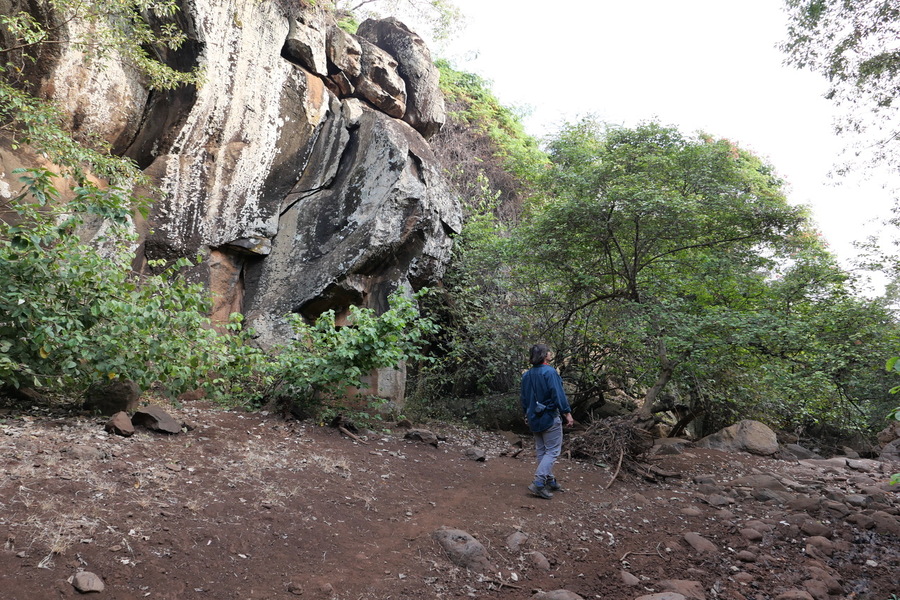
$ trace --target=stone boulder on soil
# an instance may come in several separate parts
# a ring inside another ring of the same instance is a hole
[[[887,444],[882,448],[880,456],[882,460],[896,463],[900,462],[900,438]]]
[[[405,439],[423,442],[434,446],[438,446],[438,439],[436,434],[428,430],[422,429],[410,429],[404,436]]]
[[[442,528],[432,533],[433,539],[443,548],[452,562],[461,567],[480,573],[490,573],[496,570],[488,558],[486,549],[482,544],[469,534],[462,530]]]
[[[93,573],[85,571],[78,572],[73,578],[71,582],[75,589],[84,594],[91,593],[99,593],[104,591],[105,585],[100,577]]]
[[[137,408],[141,390],[135,382],[127,379],[122,379],[103,384],[95,384],[89,387],[85,394],[84,409],[108,416],[121,411],[132,412]]]
[[[124,437],[131,437],[135,432],[134,425],[126,412],[120,411],[113,415],[107,423],[104,428],[107,432]]]
[[[137,410],[132,418],[132,423],[137,426],[142,426],[148,429],[164,433],[173,434],[181,433],[183,426],[160,407],[151,405]]]
[[[888,444],[893,441],[900,439],[900,421],[896,420],[892,420],[888,426],[877,434],[878,443],[883,446]]]
[[[774,431],[762,423],[752,420],[743,420],[738,423],[721,430],[696,442],[697,447],[736,452],[746,452],[762,456],[770,456],[776,453],[779,449],[776,435]]]

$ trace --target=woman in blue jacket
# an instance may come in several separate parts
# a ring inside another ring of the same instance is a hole
[[[538,344],[531,347],[529,356],[532,367],[523,375],[521,385],[521,403],[527,423],[534,436],[538,464],[533,483],[528,486],[529,491],[540,498],[551,499],[553,491],[562,491],[552,472],[553,466],[560,453],[563,439],[563,429],[561,416],[565,418],[566,426],[573,426],[572,413],[562,386],[562,381],[556,370],[548,364],[549,347],[543,344]]]

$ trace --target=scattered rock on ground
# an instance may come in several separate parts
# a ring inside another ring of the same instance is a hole
[[[696,551],[703,553],[714,553],[718,551],[717,546],[707,539],[695,532],[686,532],[683,537]]]
[[[85,394],[84,409],[104,415],[112,415],[120,411],[131,412],[137,408],[141,390],[133,380],[119,379],[108,383],[96,384],[89,387]]]
[[[487,552],[484,546],[467,532],[460,530],[443,528],[433,532],[432,536],[447,553],[450,559],[454,564],[480,573],[490,573],[495,570],[487,556]]]
[[[438,437],[431,431],[424,429],[411,429],[403,436],[406,439],[423,442],[430,444],[436,447],[438,444]]]
[[[477,447],[471,446],[464,449],[464,455],[469,459],[478,462],[482,462],[486,460],[486,454],[484,450]]]
[[[95,593],[104,592],[105,586],[101,578],[97,575],[93,573],[85,571],[77,572],[72,580],[72,584],[80,593]]]
[[[150,405],[145,407],[139,408],[132,417],[132,423],[137,426],[142,426],[148,429],[165,433],[174,434],[182,433],[182,425],[164,410],[157,406]]]
[[[123,411],[119,411],[111,417],[104,427],[107,432],[124,437],[131,437],[135,432],[134,426],[130,418],[127,413]]]

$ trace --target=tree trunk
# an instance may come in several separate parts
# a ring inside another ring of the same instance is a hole
[[[652,415],[652,409],[658,395],[670,380],[674,372],[675,364],[668,357],[664,339],[659,339],[659,352],[660,370],[655,384],[647,393],[644,399],[644,403],[635,414],[638,419],[643,420],[649,419]]]

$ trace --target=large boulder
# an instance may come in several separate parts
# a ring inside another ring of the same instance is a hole
[[[743,420],[738,423],[721,430],[696,442],[696,447],[716,449],[733,452],[747,452],[758,455],[767,456],[775,454],[779,449],[775,432],[764,424],[753,420]]]
[[[401,22],[393,18],[380,20],[367,19],[359,26],[357,34],[387,52],[397,60],[399,74],[406,84],[407,102],[403,120],[408,123],[427,139],[438,132],[446,120],[445,101],[439,87],[440,74],[433,62],[426,44],[418,35],[410,30]]]
[[[405,82],[398,73],[398,64],[392,56],[375,45],[365,40],[359,40],[362,51],[360,75],[350,80],[355,87],[355,96],[364,99],[377,109],[392,117],[399,118],[403,116],[406,110],[407,91]]]
[[[289,334],[281,315],[297,311],[312,320],[328,308],[336,308],[339,313],[350,305],[366,304],[366,299],[380,299],[372,308],[385,309],[384,299],[401,284],[417,287],[441,277],[450,255],[451,241],[448,234],[459,231],[461,226],[457,203],[447,188],[427,144],[411,127],[350,99],[344,102],[345,111],[334,105],[333,126],[342,130],[322,139],[342,147],[321,149],[319,170],[306,172],[285,202],[280,221],[281,229],[273,241],[272,254],[251,273],[255,289],[247,296],[245,305],[249,319],[263,340],[276,340]]]
[[[322,12],[313,10],[299,12],[290,19],[288,34],[282,52],[283,56],[315,74],[321,76],[328,76],[328,66],[326,52],[326,41],[330,25]]]
[[[139,386],[133,380],[117,379],[110,382],[93,384],[86,390],[84,406],[85,409],[106,416],[110,416],[120,412],[132,412],[137,408],[141,393]]]

